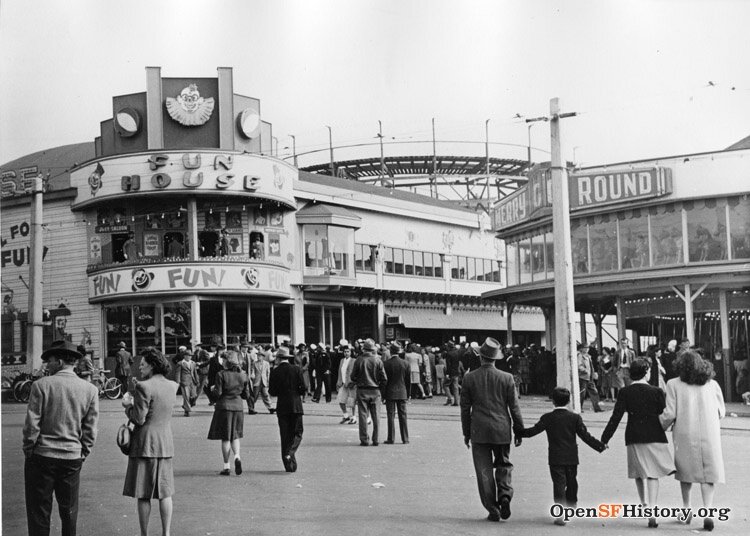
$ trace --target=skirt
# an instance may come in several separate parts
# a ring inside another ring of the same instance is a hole
[[[214,440],[231,441],[243,437],[243,433],[244,415],[243,411],[235,411],[220,409],[216,409],[211,422],[208,434],[208,440]]]
[[[627,456],[628,478],[634,479],[638,478],[642,479],[647,478],[658,478],[672,474],[676,471],[673,458],[667,443],[655,443],[640,443],[627,445]]]
[[[155,458],[129,457],[123,491],[123,495],[139,499],[164,499],[172,496],[174,491],[174,483],[172,458]]]

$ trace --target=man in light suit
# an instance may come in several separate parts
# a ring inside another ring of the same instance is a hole
[[[479,351],[481,367],[464,375],[461,393],[461,417],[464,440],[467,448],[471,448],[481,502],[488,511],[488,521],[510,518],[510,505],[513,495],[511,476],[513,466],[509,459],[512,428],[516,438],[516,446],[520,445],[524,426],[518,402],[513,376],[496,368],[493,362],[501,357],[500,343],[492,338],[487,338]]]
[[[398,412],[399,429],[402,442],[408,445],[409,439],[407,421],[406,401],[409,393],[407,387],[410,383],[410,366],[405,359],[400,356],[404,355],[399,352],[397,347],[390,358],[384,362],[384,369],[387,377],[383,397],[386,403],[387,419],[387,438],[384,444],[393,444],[395,432],[394,419],[396,411]]]
[[[251,352],[251,365],[252,373],[250,374],[252,389],[252,397],[247,399],[248,409],[248,414],[253,415],[257,414],[254,408],[259,395],[270,414],[273,414],[276,410],[272,407],[268,389],[269,383],[270,365],[268,361],[259,357],[256,352]],[[289,353],[287,348],[286,355],[288,357]]]
[[[629,339],[623,337],[620,341],[620,346],[616,352],[616,362],[619,368],[618,373],[623,380],[625,386],[629,386],[632,382],[629,370],[631,362],[635,359],[635,352],[629,348]]]
[[[305,394],[305,385],[300,366],[289,363],[288,359],[290,355],[288,348],[282,346],[278,351],[276,357],[276,365],[270,373],[269,384],[269,390],[272,395],[277,397],[277,406],[276,411],[280,437],[282,461],[286,472],[295,472],[298,466],[296,458],[296,452],[301,444],[303,432],[303,407],[301,395]]]

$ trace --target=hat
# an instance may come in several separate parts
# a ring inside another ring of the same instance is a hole
[[[502,353],[500,351],[500,344],[495,338],[488,337],[484,342],[479,351],[480,356],[486,359],[496,360],[502,357]]]
[[[276,358],[287,358],[291,355],[290,354],[288,347],[284,346],[282,346],[277,350],[276,354]]]
[[[182,345],[177,348],[178,353],[179,352],[185,352],[187,349],[187,347]]]
[[[473,348],[479,348],[479,344],[475,341],[473,341],[470,343],[470,347]]]
[[[241,348],[248,348],[252,345],[249,342],[245,341],[246,342],[242,342],[240,345]]]
[[[297,346],[298,349],[302,349],[306,348],[306,345],[303,341],[301,344],[300,342]]]
[[[125,348],[127,347],[125,343],[126,342],[121,342],[117,345],[121,348]]]
[[[339,344],[340,347],[348,347],[349,345],[349,341],[346,339],[342,339],[344,338],[340,339]]]
[[[390,352],[393,353],[399,353],[403,350],[401,346],[397,341],[393,341],[390,345]]]
[[[59,340],[53,342],[47,350],[42,353],[41,358],[44,363],[54,356],[65,359],[78,359],[82,357],[82,355],[74,344],[64,340]]]
[[[312,350],[316,350],[317,349],[317,345],[313,343],[313,344],[310,345],[310,349]]]
[[[373,339],[367,338],[363,343],[363,349],[366,351],[375,351],[376,349],[375,343]]]

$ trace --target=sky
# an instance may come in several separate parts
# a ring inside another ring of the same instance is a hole
[[[529,130],[523,119],[549,115],[550,99],[559,97],[562,111],[579,114],[562,121],[563,157],[580,165],[595,165],[723,149],[750,134],[750,31],[750,2],[722,0],[607,1],[603,0],[476,1],[428,0],[273,0],[102,1],[98,0],[2,0],[0,12],[0,164],[42,149],[92,140],[99,134],[99,122],[112,117],[112,96],[145,91],[146,66],[160,66],[163,77],[215,77],[217,67],[233,67],[235,92],[260,99],[262,118],[272,123],[281,157],[291,154],[291,135],[295,135],[301,165],[328,162],[328,124],[334,147],[368,144],[356,149],[336,149],[336,158],[378,156],[378,120],[382,123],[386,155],[430,152],[433,118],[439,153],[483,155],[486,133],[491,143],[491,156],[525,159],[529,135],[535,160],[546,160],[550,144],[548,123],[537,123]]]

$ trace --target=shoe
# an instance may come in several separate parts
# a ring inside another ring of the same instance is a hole
[[[685,525],[690,525],[692,520],[693,516],[692,512],[690,512],[687,517],[685,521],[684,520]]]
[[[256,415],[257,413],[257,411],[253,410],[248,410],[248,414],[251,415]]]
[[[394,441],[392,440],[387,440],[382,443],[386,444],[394,444]]]
[[[595,413],[604,412],[605,410],[601,408],[595,408],[594,411]]]
[[[709,518],[704,518],[704,530],[709,531],[713,531],[714,527],[714,523],[713,519]]]
[[[360,444],[360,446],[367,447],[365,446],[369,446],[369,442],[361,441]]]
[[[564,526],[566,525],[566,521],[563,519],[561,518],[557,518],[554,520],[554,524],[558,526]]]
[[[453,403],[452,406],[459,406],[459,404],[457,403]]]
[[[319,399],[314,399],[314,398],[310,400],[314,403],[318,403],[320,402]]]
[[[276,409],[274,408],[269,408],[269,412],[270,414],[274,414],[276,413]]]
[[[345,424],[349,422],[350,421],[350,417],[346,416],[342,418],[339,424]]]
[[[373,441],[372,444],[372,446],[379,446],[379,443],[375,441]]]
[[[449,406],[453,403],[449,400],[448,400],[442,405],[447,406]]]
[[[495,512],[491,512],[487,517],[486,519],[489,521],[494,522],[499,522],[500,520],[500,518],[499,513]]]
[[[234,464],[235,466],[235,474],[237,475],[241,475],[243,471],[242,468],[241,460],[239,458],[235,458]]]
[[[500,515],[501,519],[506,520],[511,516],[510,503],[510,499],[504,496],[500,501],[499,505],[500,507]]]
[[[359,421],[355,418],[350,418],[349,423],[350,424],[357,424],[358,422]]]
[[[190,417],[190,412],[185,411],[184,414],[185,417]]]
[[[651,517],[648,521],[648,528],[658,528],[658,523],[655,518]]]
[[[291,460],[292,460],[291,455],[285,455],[282,460],[284,465],[285,471],[288,472],[293,472]]]
[[[224,470],[220,471],[219,475],[224,476],[229,476],[230,474],[230,470],[228,469],[222,469]]]
[[[409,440],[406,440],[401,443],[405,444],[409,444]]]

